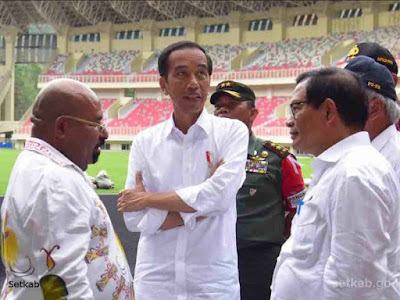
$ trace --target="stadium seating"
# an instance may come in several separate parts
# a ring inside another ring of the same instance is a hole
[[[48,75],[60,75],[65,73],[65,63],[68,59],[69,58],[69,54],[59,54],[49,68],[46,73]]]
[[[149,99],[142,99],[138,98],[130,111],[125,116],[112,120],[108,122],[108,127],[135,127],[139,126],[144,127],[149,127],[166,120],[172,114],[172,104],[170,100],[160,100],[148,98]],[[288,101],[289,97],[275,97],[269,98],[265,97],[261,97],[256,99],[256,105],[259,110],[259,114],[254,123],[253,126],[285,126],[286,118],[278,117],[275,116],[275,109],[280,105]]]
[[[231,70],[231,61],[245,48],[239,45],[230,45],[222,45],[204,46],[204,48],[209,56],[210,56],[213,62],[213,72],[225,72]]]
[[[105,111],[118,99],[100,99],[101,107],[103,111]]]
[[[150,62],[143,68],[143,72],[138,73],[140,74],[158,74],[158,59],[161,53],[161,50],[155,50]]]
[[[393,26],[389,27],[376,28],[375,30],[368,32],[359,32],[355,38],[356,42],[376,42],[387,48],[392,53],[395,58],[400,58],[400,26]]]
[[[344,33],[339,34],[333,34],[326,37],[303,39],[297,39],[285,40],[274,43],[262,43],[258,44],[258,55],[247,64],[244,68],[248,70],[267,70],[274,69],[307,68],[322,66],[321,59],[323,54],[342,41],[353,37],[353,34]]]
[[[256,99],[256,106],[259,112],[259,113],[252,126],[261,126],[259,125],[268,126],[285,126],[286,118],[277,118],[275,115],[275,109],[280,105],[288,101],[290,99],[287,97],[273,97],[269,99],[266,97],[260,97]]]
[[[114,75],[127,74],[131,73],[130,67],[133,60],[140,52],[137,50],[123,50],[121,51],[114,51],[107,53],[99,53],[87,54],[86,56],[79,65],[74,73],[74,74],[93,75]]]
[[[161,101],[156,99],[147,98],[149,99],[141,99],[139,98],[135,100],[136,104],[130,112],[126,116],[116,119],[112,120],[108,123],[108,127],[137,127],[135,126],[147,127],[152,126],[165,120],[169,117],[172,112],[172,105],[170,100],[165,100]]]
[[[389,27],[378,28],[369,32],[360,32],[334,33],[324,37],[301,39],[287,39],[277,42],[264,42],[258,43],[254,42],[240,45],[209,45],[203,46],[212,59],[215,73],[222,72],[231,71],[231,62],[235,58],[244,50],[250,48],[257,48],[256,55],[240,70],[268,70],[317,67],[322,66],[321,61],[322,55],[344,40],[352,39],[358,42],[374,41],[380,43],[391,51],[396,58],[400,58],[400,26],[393,26]],[[130,67],[133,60],[139,54],[138,50],[124,50],[120,51],[114,51],[107,53],[99,53],[87,54],[77,67],[73,74],[94,75],[109,75],[132,74]],[[69,55],[58,55],[45,74],[51,75],[64,74],[64,67]],[[152,58],[139,74],[157,74],[157,60],[162,50],[155,50],[155,54]]]
[[[321,59],[323,55],[344,40],[353,40],[357,42],[365,42],[372,41],[377,42],[390,50],[396,58],[400,58],[400,25],[390,27],[378,28],[369,32],[334,33],[324,37],[303,39],[288,39],[278,42],[256,42],[239,45],[208,45],[203,47],[212,59],[214,73],[223,73],[232,71],[232,60],[248,48],[256,48],[254,55],[248,63],[235,73],[243,73],[243,77],[237,77],[243,79],[259,79],[254,74],[269,72],[276,73],[284,73],[276,77],[294,76],[291,71],[299,71],[303,68],[322,67]],[[109,127],[114,129],[145,128],[166,120],[172,112],[172,105],[170,101],[150,98],[143,99],[137,98],[133,106],[128,108],[126,113],[118,118],[109,119],[106,112],[105,117]],[[131,66],[132,62],[140,51],[115,51],[108,53],[98,53],[88,54],[77,67],[74,74],[87,75],[117,75],[132,74]],[[286,118],[276,114],[276,110],[279,106],[288,101],[289,97],[260,97],[255,102],[260,112],[253,125],[256,130],[285,129]],[[69,55],[59,55],[47,71],[47,75],[64,74],[64,67]],[[161,50],[155,50],[154,54],[139,74],[158,74],[157,63]],[[101,99],[102,108],[105,112],[117,99]],[[32,124],[28,121],[23,125],[28,127]],[[341,58],[337,63],[345,62]],[[240,71],[258,71],[256,72],[238,72]],[[282,134],[288,134],[285,130]],[[221,74],[223,79],[225,74]]]
[[[321,61],[322,55],[336,45],[345,40],[352,39],[358,42],[375,41],[381,44],[390,50],[396,58],[400,58],[400,26],[394,26],[390,27],[378,28],[372,31],[368,32],[335,33],[325,37],[302,39],[288,39],[278,42],[273,42],[251,43],[240,45],[211,45],[203,46],[212,59],[214,72],[225,72],[231,70],[231,61],[243,51],[250,47],[257,47],[256,56],[243,67],[242,70],[265,70],[318,67],[322,66]],[[124,50],[120,51],[114,51],[107,53],[99,53],[87,54],[86,56],[77,67],[74,74],[93,75],[110,75],[129,74],[133,73],[130,69],[131,62],[140,52],[136,50]],[[59,74],[63,74],[65,63],[70,55],[58,55],[56,59],[47,71],[48,75]],[[157,61],[161,50],[156,50],[154,55],[150,61],[139,74],[157,74]]]

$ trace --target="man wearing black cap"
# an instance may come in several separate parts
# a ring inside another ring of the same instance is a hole
[[[304,196],[304,184],[300,167],[294,156],[290,154],[286,148],[270,141],[264,141],[255,137],[251,130],[252,124],[258,113],[255,103],[255,94],[248,86],[234,81],[225,81],[218,84],[216,91],[211,97],[210,101],[216,108],[215,115],[240,120],[248,127],[250,134],[248,149],[248,157],[246,167],[246,180],[237,195],[237,238],[239,273],[239,279],[241,287],[241,300],[270,299],[270,286],[275,265],[282,244],[290,233],[290,225],[298,203]],[[285,219],[285,208],[289,213]]]
[[[361,55],[369,57],[373,59],[377,62],[386,67],[390,72],[393,78],[395,85],[397,85],[398,81],[398,76],[397,78],[398,71],[398,67],[395,59],[389,50],[374,42],[366,42],[364,43],[360,43],[355,45],[349,52],[346,59],[347,61]]]
[[[397,154],[400,153],[400,133],[396,130],[395,123],[400,119],[400,109],[395,90],[395,84],[389,71],[384,67],[369,57],[361,55],[351,60],[345,68],[346,69],[355,73],[360,77],[366,89],[366,93],[368,97],[368,118],[365,127],[365,129],[369,134],[373,146],[390,162],[400,180],[400,156]]]

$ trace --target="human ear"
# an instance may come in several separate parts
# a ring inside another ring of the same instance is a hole
[[[376,98],[373,98],[369,100],[368,105],[368,119],[371,120],[378,118],[381,112],[384,108],[384,104],[380,100]]]
[[[57,138],[61,138],[61,139],[65,138],[66,135],[69,127],[69,124],[66,118],[59,118],[61,117],[57,118],[54,124],[54,130],[56,139]]]
[[[251,113],[250,118],[252,124],[256,118],[258,114],[258,109],[254,107],[254,108],[251,109]]]
[[[168,88],[166,80],[164,77],[160,77],[159,82],[161,88],[164,94],[164,95],[168,95],[169,94],[168,92]]]
[[[398,82],[398,76],[394,74],[392,74],[392,75],[395,85],[396,86]]]
[[[332,99],[328,98],[327,98],[324,103],[324,109],[325,117],[327,121],[331,121],[336,114],[337,116],[337,108],[335,103]]]

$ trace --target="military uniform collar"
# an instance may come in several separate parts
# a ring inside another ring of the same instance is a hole
[[[207,135],[210,133],[211,129],[211,121],[210,119],[212,116],[211,117],[204,107],[203,110],[200,115],[196,121],[191,127],[195,126],[201,128]],[[175,126],[175,123],[173,117],[173,113],[172,113],[166,124],[166,129],[165,133],[167,137],[168,136],[175,130],[181,131]]]
[[[249,140],[248,150],[248,154],[252,156],[254,153],[255,148],[257,139],[255,135],[254,135],[252,131],[250,131]]]
[[[393,136],[397,134],[396,126],[393,124],[392,125],[388,127],[377,136],[376,136],[372,142],[371,142],[375,149],[376,149],[380,152]]]

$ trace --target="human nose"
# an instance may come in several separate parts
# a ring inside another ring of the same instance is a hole
[[[104,140],[108,139],[109,135],[107,127],[103,127],[100,131],[100,138]]]
[[[193,88],[191,89],[195,89],[199,88],[200,85],[199,84],[198,80],[195,75],[194,73],[191,77],[190,75],[189,84],[188,82],[188,87]]]
[[[286,120],[286,126],[289,127],[289,128],[294,126],[294,117],[290,114],[289,118]]]
[[[215,111],[215,115],[218,116],[221,114],[225,114],[229,112],[228,111],[227,108],[223,107],[221,107]]]

